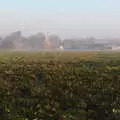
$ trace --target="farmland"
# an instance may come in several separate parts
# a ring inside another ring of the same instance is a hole
[[[86,51],[82,52],[76,51],[57,52],[1,52],[0,55],[0,119],[3,120],[119,120],[120,118],[120,52],[96,52]]]

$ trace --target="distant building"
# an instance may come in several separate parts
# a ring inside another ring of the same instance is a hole
[[[115,51],[120,51],[120,46],[112,46],[112,50]]]
[[[60,51],[63,51],[64,49],[64,48],[61,44],[60,46]]]
[[[62,51],[64,50],[64,41],[62,41],[61,40],[59,48],[61,52]]]

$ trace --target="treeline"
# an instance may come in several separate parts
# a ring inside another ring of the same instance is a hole
[[[4,38],[0,37],[0,49],[11,50],[42,50],[46,48],[48,48],[44,46],[48,45],[48,43],[45,43],[49,41],[49,50],[50,49],[56,49],[60,48],[61,44],[65,49],[69,50],[70,49],[88,50],[112,50],[113,46],[115,49],[119,48],[120,44],[119,39],[105,39],[87,38],[77,38],[79,39],[73,38],[67,39],[61,40],[61,39],[58,35],[54,34],[51,34],[47,36],[43,33],[41,32],[34,35],[32,35],[28,37],[24,37],[20,31],[16,31],[18,32],[14,32],[5,37]]]
[[[39,50],[44,49],[44,41],[47,39],[45,34],[41,32],[37,34],[29,36],[30,37],[25,37],[21,35],[23,34],[19,31],[12,33],[9,35],[3,38],[1,36],[0,41],[1,39],[0,44],[0,49],[4,49],[19,50]],[[54,49],[59,47],[60,43],[60,38],[56,35],[49,35],[48,38],[51,44],[51,49]]]

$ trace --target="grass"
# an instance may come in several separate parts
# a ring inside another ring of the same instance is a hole
[[[71,51],[57,52],[53,51],[55,52],[13,52],[7,51],[5,52],[0,52],[0,61],[6,59],[10,59],[16,57],[25,57],[23,58],[27,61],[36,60],[38,60],[42,62],[47,62],[51,60],[55,60],[63,62],[72,62],[70,61],[76,62],[80,60],[120,60],[120,52],[101,52],[83,51],[85,52],[81,51],[83,52],[77,51]]]

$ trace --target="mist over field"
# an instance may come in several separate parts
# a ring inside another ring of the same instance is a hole
[[[0,0],[0,120],[120,120],[120,0]]]
[[[61,0],[43,0],[45,1],[37,0],[15,0],[11,1],[7,0],[3,0],[5,1],[0,1],[0,39],[0,50],[30,50],[39,51],[45,49],[52,49],[57,50],[61,48],[67,50],[96,50],[119,50],[120,46],[120,33],[119,35],[120,27],[120,11],[119,6],[120,2],[117,0],[107,0],[103,1],[99,0]]]
[[[33,51],[50,50],[60,50],[61,48],[65,50],[87,50],[85,51],[90,50],[119,50],[120,48],[120,39],[114,38],[104,39],[106,38],[96,38],[92,37],[80,38],[67,38],[63,39],[59,36],[57,34],[45,33],[41,32],[28,36],[27,37],[23,35],[21,31],[18,31],[11,33],[6,36],[2,37],[1,35],[0,40],[0,50],[7,50],[24,51]]]

